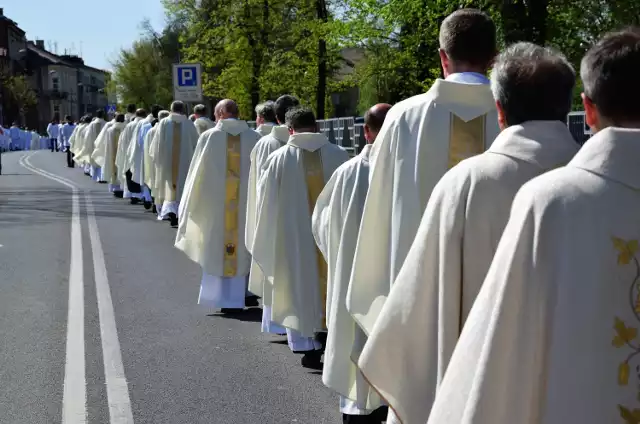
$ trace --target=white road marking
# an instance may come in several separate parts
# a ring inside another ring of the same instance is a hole
[[[83,255],[80,216],[80,211],[77,186],[69,181],[34,167],[29,160],[31,155],[20,158],[20,164],[27,169],[35,173],[69,187],[72,191],[71,249],[70,260],[67,331],[65,369],[63,396],[62,424],[87,424],[85,357],[84,308]]]
[[[117,332],[115,316],[102,245],[96,220],[94,207],[90,195],[85,193],[86,204],[89,233],[93,254],[94,270],[103,354],[105,376],[111,424],[134,424],[131,405],[121,354],[121,350]]]

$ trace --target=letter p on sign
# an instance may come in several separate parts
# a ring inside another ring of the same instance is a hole
[[[178,82],[179,86],[196,86],[197,84],[196,71],[196,67],[184,67],[179,69],[178,77],[179,81]]]

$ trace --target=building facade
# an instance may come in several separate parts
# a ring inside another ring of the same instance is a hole
[[[26,34],[16,23],[4,15],[4,11],[0,7],[0,71],[5,75],[14,75],[24,70],[26,53]],[[12,125],[10,121],[14,120],[17,113],[16,106],[12,103],[7,91],[0,87],[0,125]]]

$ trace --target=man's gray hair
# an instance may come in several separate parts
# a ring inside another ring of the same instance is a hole
[[[201,116],[205,116],[207,112],[207,110],[206,106],[202,104],[199,104],[195,106],[193,110],[194,114]]]
[[[161,120],[170,116],[170,111],[164,110],[163,110],[158,113],[158,119]]]
[[[255,109],[256,115],[263,118],[267,122],[272,123],[276,123],[275,102],[271,101],[268,101],[257,105]]]
[[[186,107],[184,103],[181,101],[174,101],[173,103],[172,101],[170,108],[171,112],[181,114],[185,114]]]
[[[575,71],[564,55],[557,51],[547,47],[543,47],[527,42],[520,42],[510,46],[498,56],[491,74],[491,86],[494,98],[501,106],[504,112],[507,125],[510,126],[533,120],[553,120],[566,121],[567,116],[571,109],[573,93],[576,77]]]

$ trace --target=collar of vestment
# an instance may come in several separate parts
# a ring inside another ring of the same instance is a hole
[[[270,134],[271,135],[279,141],[283,143],[287,143],[287,140],[288,142],[290,136],[288,128],[286,125],[280,125],[282,126],[277,126],[273,128]]]
[[[131,121],[136,123],[142,120],[143,118],[137,116],[132,120],[134,121]]]
[[[128,124],[125,122],[115,122],[114,124],[113,122],[113,127],[117,129],[122,129]]]
[[[368,161],[369,159],[370,153],[373,145],[369,143],[370,144],[366,144],[363,149],[360,153],[359,156],[364,160]]]
[[[450,74],[446,79],[446,81],[468,84],[490,84],[490,80],[484,75],[480,73],[474,72],[462,72],[458,73]]]
[[[575,141],[566,124],[560,121],[528,121],[521,124],[508,127],[498,135],[488,150],[489,153],[500,154],[508,156],[537,165],[544,170],[549,170],[567,163],[579,151],[579,146]]]
[[[466,122],[486,114],[495,109],[495,101],[491,92],[489,85],[483,84],[471,84],[448,81],[438,78],[426,95],[432,101],[438,106],[444,108]]]
[[[583,169],[623,184],[636,190],[640,190],[640,167],[637,162],[640,157],[640,129],[609,127],[597,133],[586,142],[568,166]]]
[[[232,135],[238,135],[244,131],[248,130],[249,128],[246,121],[234,119],[223,119],[219,121],[217,127],[218,129]]]
[[[295,133],[289,137],[288,144],[308,151],[315,151],[319,149],[330,142],[324,134],[316,133]]]
[[[176,122],[184,122],[188,120],[188,117],[184,115],[178,113],[174,113],[172,112],[169,116],[168,118],[173,121]]]

